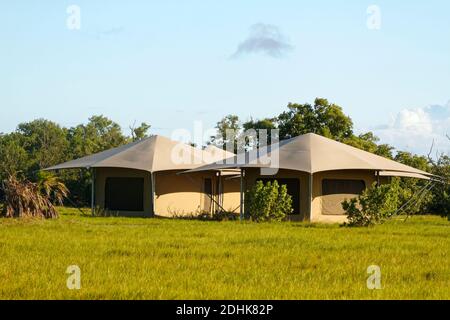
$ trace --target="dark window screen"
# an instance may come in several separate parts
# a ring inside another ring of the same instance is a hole
[[[365,182],[362,180],[354,180],[332,179],[324,179],[322,182],[322,195],[345,194],[360,194],[364,191],[365,187]]]
[[[275,179],[281,187],[281,185],[286,185],[288,194],[292,197],[292,207],[293,211],[292,214],[295,215],[299,215],[300,213],[300,183],[299,179],[288,178],[286,179],[277,179],[262,178],[257,180],[264,182],[262,183],[273,182]]]
[[[110,210],[125,211],[144,211],[144,178],[106,178],[105,195],[105,208]]]

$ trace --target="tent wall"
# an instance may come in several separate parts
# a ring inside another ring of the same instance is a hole
[[[131,169],[113,168],[96,168],[95,199],[95,205],[101,208],[105,208],[105,202],[106,180],[109,178],[144,178],[144,206],[144,211],[121,211],[116,213],[122,216],[152,216],[151,193],[151,178],[150,173],[143,171],[135,170]]]
[[[277,174],[273,176],[261,176],[259,168],[248,168],[246,171],[246,189],[250,189],[259,178],[271,178],[280,179],[295,178],[300,180],[300,215],[294,215],[290,216],[291,220],[309,221],[314,222],[341,223],[347,220],[341,205],[345,199],[349,199],[358,196],[355,194],[339,194],[323,195],[322,184],[324,179],[339,180],[349,180],[364,181],[365,187],[370,187],[376,180],[375,172],[364,170],[348,170],[321,172],[313,175],[313,190],[311,208],[311,217],[309,213],[309,174],[297,171],[285,170],[279,170]],[[388,181],[385,177],[381,177],[379,182],[384,183]]]
[[[210,179],[214,177],[208,173],[202,173],[187,175],[183,174],[179,175],[172,171],[160,172],[155,173],[155,213],[159,216],[170,217],[194,215],[210,211],[209,201],[208,197],[205,193],[204,186],[204,179]]]
[[[341,223],[346,221],[346,216],[344,215],[344,211],[341,204],[344,200],[353,198],[357,196],[356,194],[344,194],[346,193],[325,195],[322,189],[323,185],[323,180],[327,179],[334,180],[345,180],[364,181],[365,187],[370,187],[376,180],[375,172],[371,171],[357,170],[343,170],[341,171],[335,171],[321,172],[314,174],[313,191],[312,216],[310,220],[313,222]]]
[[[219,203],[226,210],[235,210],[239,205],[239,180],[234,179],[228,180],[223,177],[219,177],[213,172],[204,172],[188,174],[178,174],[171,172],[159,172],[155,174],[155,182],[156,186],[155,190],[156,206],[155,211],[157,215],[168,217],[197,215],[204,213],[211,213],[221,210]],[[211,179],[212,192],[214,201],[205,193],[205,179]],[[218,185],[218,179],[221,179],[222,187],[222,203],[220,203]]]
[[[219,205],[218,182],[219,177],[214,172],[204,172],[192,174],[176,174],[182,171],[164,171],[154,173],[155,181],[155,215],[166,217],[188,216],[197,215],[203,213],[212,213],[220,209]],[[152,207],[151,177],[150,173],[143,171],[129,169],[115,168],[96,168],[96,181],[95,204],[101,208],[105,208],[105,200],[106,182],[108,178],[144,178],[144,211],[137,212],[127,211],[118,211],[117,214],[123,216],[144,216],[148,217],[153,216]],[[235,210],[239,205],[239,179],[226,179],[226,177],[221,177],[223,194],[221,206],[226,210]],[[205,192],[205,179],[211,179],[212,191],[214,202]]]
[[[155,214],[159,216],[170,217],[197,215],[203,213],[212,213],[223,208],[228,211],[238,210],[240,197],[240,179],[230,179],[225,176],[220,177],[214,172],[209,171],[187,174],[176,174],[181,171],[164,171],[155,173]],[[324,179],[351,180],[363,181],[367,188],[377,180],[374,171],[352,170],[321,172],[313,175],[313,190],[310,216],[309,211],[309,174],[297,171],[287,170],[279,170],[275,176],[261,176],[258,168],[246,169],[245,184],[245,189],[249,189],[259,178],[292,179],[298,179],[300,187],[300,215],[291,215],[290,220],[321,222],[336,222],[340,223],[346,220],[341,204],[344,200],[357,196],[353,194],[336,194],[324,195],[322,188]],[[96,168],[96,181],[95,204],[101,208],[105,207],[105,190],[107,178],[144,178],[144,212],[131,212],[121,211],[116,213],[125,216],[152,216],[151,191],[151,176],[148,172],[136,170],[115,168]],[[205,192],[205,179],[210,179],[214,201],[211,201]],[[218,179],[221,179],[222,197],[219,197],[219,187]],[[389,179],[381,176],[379,182],[384,183]]]
[[[240,197],[240,179],[238,178],[229,179],[226,177],[221,177],[222,181],[223,195],[223,199],[222,206],[225,211],[239,213]]]

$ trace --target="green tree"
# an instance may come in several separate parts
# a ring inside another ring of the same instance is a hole
[[[266,142],[269,146],[272,142],[271,130],[276,129],[277,127],[277,118],[266,118],[259,120],[255,120],[252,118],[243,124],[243,128],[244,132],[251,130],[256,130],[256,137],[255,137],[249,141],[246,141],[248,147],[250,148],[254,147],[258,147],[259,145],[261,130],[266,130],[267,136]]]
[[[144,122],[138,127],[133,127],[135,126],[130,127],[131,131],[132,139],[132,141],[138,141],[148,137],[148,131],[149,131],[151,127],[152,126]]]
[[[129,142],[131,140],[123,134],[120,125],[101,115],[90,117],[87,125],[82,125],[82,124],[68,130],[68,139],[70,142],[70,147],[73,153],[74,158],[77,158],[96,153],[120,146]]]
[[[349,145],[360,149],[369,152],[391,159],[393,158],[393,153],[394,148],[386,144],[378,144],[379,138],[371,132],[366,132],[368,133],[361,134],[357,136],[352,134],[352,135],[342,140],[342,142]]]
[[[278,126],[280,130],[280,138],[292,137],[308,133],[314,133],[340,141],[352,135],[353,129],[353,124],[351,119],[343,113],[342,108],[335,104],[329,103],[327,99],[317,98],[313,105],[309,104],[295,104],[289,103],[288,107],[288,111],[284,112],[278,116]]]
[[[6,179],[10,175],[19,175],[20,172],[24,173],[28,171],[29,163],[30,162],[28,153],[23,146],[23,138],[20,134],[14,133],[9,134],[0,134],[0,182]]]
[[[428,182],[428,181],[422,179],[410,178],[402,178],[400,181],[400,188],[402,189],[402,193],[400,195],[400,200],[401,206],[408,201],[424,187]],[[427,158],[423,156],[415,155],[409,152],[399,151],[393,159],[398,162],[418,169],[427,172],[431,172],[431,167]],[[432,193],[428,193],[424,196],[420,197],[421,201],[413,206],[409,206],[408,214],[424,213],[426,212],[430,202],[432,198]]]
[[[266,118],[259,120],[254,120],[252,117],[251,119],[243,124],[243,129],[246,130],[253,129],[257,130],[262,129],[269,130],[278,128],[277,127],[277,119],[275,118]]]
[[[234,144],[234,152],[237,152],[237,140],[241,132],[242,128],[238,115],[232,115],[230,114],[221,119],[216,125],[217,133],[216,137],[211,137],[211,143],[222,149],[226,149],[228,144]]]
[[[403,164],[416,168],[420,170],[429,172],[431,170],[428,159],[426,157],[412,154],[413,153],[403,151],[399,151],[394,158],[394,160]]]
[[[22,136],[21,142],[24,149],[30,155],[31,163],[30,169],[34,171],[49,167],[56,164],[63,162],[69,159],[68,152],[68,148],[69,144],[66,138],[66,129],[62,128],[56,123],[43,119],[39,119],[31,122],[21,123],[16,130],[17,134]]]
[[[377,150],[375,152],[376,155],[382,156],[386,158],[391,159],[393,158],[393,151],[396,149],[388,144],[380,144],[377,146]]]
[[[438,214],[442,216],[446,216],[450,218],[450,156],[446,155],[441,155],[433,167],[432,172],[435,175],[439,177],[442,181],[441,183],[436,183],[435,187],[432,189],[433,193],[432,198],[429,204],[429,208],[432,213]]]

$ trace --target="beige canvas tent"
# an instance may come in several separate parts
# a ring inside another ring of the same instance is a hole
[[[212,172],[200,172],[187,175],[180,175],[181,172],[223,159],[234,155],[212,146],[203,150],[160,136],[153,136],[143,140],[52,167],[46,170],[58,170],[82,168],[92,170],[94,175],[92,191],[92,207],[96,206],[122,215],[137,216],[178,216],[205,213],[212,213],[217,210],[236,211],[239,206],[239,181],[226,178],[237,173],[232,170],[216,170]]]
[[[224,161],[189,170],[189,174],[233,168],[241,169],[241,191],[249,189],[258,180],[276,180],[288,186],[288,190],[293,199],[294,215],[290,218],[301,220],[327,222],[342,222],[346,219],[341,204],[343,200],[355,197],[375,182],[383,183],[393,176],[410,177],[424,179],[430,179],[430,174],[422,171],[324,137],[314,134],[305,134],[279,143],[262,150],[253,150],[242,156],[235,156]],[[243,196],[241,192],[241,203],[243,203]]]

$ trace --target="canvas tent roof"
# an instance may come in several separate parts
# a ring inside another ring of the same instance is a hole
[[[233,157],[235,154],[231,152],[227,151],[210,144],[203,150],[205,151],[212,155],[213,158],[218,158],[212,162],[214,162],[218,161],[231,157]]]
[[[187,170],[220,160],[231,155],[229,153],[225,153],[220,149],[212,146],[206,150],[201,150],[180,142],[174,141],[162,136],[155,135],[145,139],[109,150],[68,162],[45,169],[52,170],[83,168],[94,168],[105,167],[126,168],[140,170],[151,172],[174,170]]]
[[[251,167],[266,168],[275,167],[281,169],[295,170],[313,174],[318,172],[338,170],[372,170],[381,172],[386,171],[392,176],[399,172],[401,176],[430,176],[429,173],[402,164],[397,162],[315,134],[310,133],[282,141],[277,145],[271,145],[265,150],[253,150],[246,153],[244,161],[239,161],[238,156],[233,156],[233,158],[229,158],[222,163],[216,163],[200,167],[189,171],[190,172],[212,170],[216,170],[226,168],[247,168]],[[276,158],[276,151],[278,154],[278,164],[267,162],[271,157]]]

